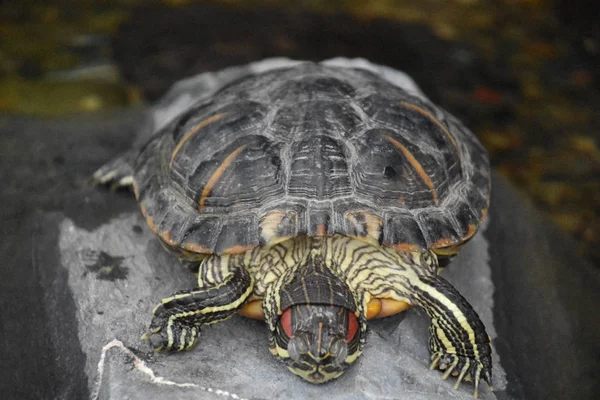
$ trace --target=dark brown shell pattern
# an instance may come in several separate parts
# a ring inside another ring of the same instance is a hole
[[[141,150],[135,166],[134,190],[148,224],[164,243],[180,254],[240,253],[256,246],[270,244],[301,235],[326,236],[341,234],[401,250],[429,248],[444,250],[462,244],[475,233],[487,210],[490,192],[489,162],[486,152],[472,133],[453,117],[423,98],[413,95],[367,70],[327,67],[319,64],[308,63],[245,77],[224,87],[208,99],[196,104],[155,135]]]

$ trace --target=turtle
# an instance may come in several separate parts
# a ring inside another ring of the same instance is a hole
[[[367,342],[367,320],[390,316],[413,306],[421,307],[431,319],[429,330],[430,368],[444,371],[442,378],[457,376],[455,388],[464,380],[473,381],[475,398],[482,378],[492,390],[492,358],[489,334],[473,307],[439,272],[476,232],[487,214],[491,187],[488,155],[473,133],[453,116],[427,99],[414,85],[396,83],[388,77],[391,69],[368,68],[362,63],[294,62],[256,71],[248,69],[189,102],[175,117],[146,137],[143,144],[100,168],[93,176],[94,182],[132,188],[145,220],[164,247],[197,272],[198,284],[163,299],[155,308],[146,338],[159,351],[190,350],[198,341],[201,327],[226,320],[236,314],[266,320],[270,352],[285,363],[290,371],[311,383],[324,383],[339,377],[358,359]]]

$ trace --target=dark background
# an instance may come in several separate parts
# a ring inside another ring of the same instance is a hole
[[[234,2],[174,0],[42,1],[0,2],[0,112],[46,117],[99,112],[158,99],[175,80],[202,72],[273,56],[318,60],[335,56],[362,57],[408,72],[434,101],[454,113],[478,135],[490,153],[495,168],[528,194],[551,219],[579,242],[579,251],[595,264],[600,264],[600,96],[600,33],[597,2],[592,0],[420,0],[322,1],[246,0]]]

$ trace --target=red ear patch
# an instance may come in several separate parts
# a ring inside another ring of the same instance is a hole
[[[291,307],[287,309],[286,309],[281,316],[280,321],[280,323],[284,331],[289,338],[293,337],[291,313]]]
[[[359,324],[356,316],[353,312],[349,311],[348,312],[348,318],[347,333],[345,341],[348,343],[353,340],[356,335],[358,331]]]

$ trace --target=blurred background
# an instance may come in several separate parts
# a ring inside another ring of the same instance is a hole
[[[361,57],[408,72],[432,100],[453,113],[475,132],[490,153],[493,166],[530,197],[559,226],[578,240],[581,253],[600,267],[600,35],[596,0],[347,0],[246,0],[200,1],[168,0],[158,1],[124,0],[32,1],[0,1],[0,112],[53,119],[81,113],[99,113],[155,101],[177,80],[201,72],[275,56],[315,60],[338,56]],[[0,138],[0,146],[20,146],[24,145]]]

